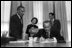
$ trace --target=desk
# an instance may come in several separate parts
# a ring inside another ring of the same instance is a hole
[[[71,42],[63,43],[37,43],[33,42],[32,44],[27,42],[17,42],[15,43],[11,43],[5,46],[6,47],[71,47]]]

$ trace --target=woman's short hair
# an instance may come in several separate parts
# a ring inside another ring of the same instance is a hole
[[[31,20],[31,22],[35,19],[36,19],[36,23],[35,24],[39,23],[38,22],[38,19],[35,17],[34,16]]]

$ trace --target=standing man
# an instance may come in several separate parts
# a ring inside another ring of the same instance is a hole
[[[60,33],[61,27],[61,25],[59,20],[55,19],[55,17],[54,13],[49,13],[49,16],[51,24],[50,35],[51,39],[52,37],[56,37],[58,43],[62,43],[65,42],[64,37],[63,39],[63,35],[62,37]]]
[[[23,31],[22,33],[23,25],[23,18],[22,20],[25,10],[26,9],[22,6],[18,6],[17,9],[17,13],[15,15],[11,16],[10,21],[10,36],[15,38],[16,40],[21,39],[22,39],[22,35]]]

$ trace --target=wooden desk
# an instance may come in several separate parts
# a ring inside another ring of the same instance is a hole
[[[37,43],[33,42],[32,44],[27,42],[18,42],[16,43],[11,43],[5,46],[6,47],[71,47],[71,42],[63,43]]]
[[[8,42],[15,40],[13,37],[1,37],[1,46],[6,46],[6,45],[10,43]]]

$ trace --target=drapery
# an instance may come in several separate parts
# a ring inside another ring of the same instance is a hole
[[[71,1],[65,1],[66,9],[67,20],[67,24],[68,34],[68,41],[71,42]]]
[[[50,19],[49,18],[49,13],[52,12],[53,12],[53,1],[44,1],[43,4],[43,21]]]
[[[40,28],[44,28],[42,27],[43,25],[43,1],[33,1],[33,16],[37,18],[38,20],[37,26]]]
[[[8,38],[9,34],[9,23],[10,17],[10,13],[11,1],[1,1],[1,35],[2,37],[2,33],[7,33],[6,37],[7,36]]]

